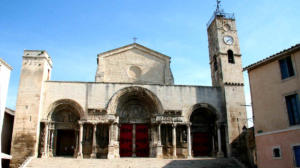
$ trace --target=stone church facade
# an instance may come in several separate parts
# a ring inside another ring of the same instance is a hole
[[[99,54],[97,58],[97,71],[95,77],[95,82],[77,82],[51,81],[52,60],[46,51],[36,50],[25,50],[23,58],[18,96],[17,101],[13,134],[11,167],[15,167],[20,164],[29,156],[40,157],[48,157],[67,156],[81,158],[101,158],[140,157],[175,158],[186,158],[202,156],[230,156],[235,150],[230,146],[242,131],[242,127],[246,125],[246,116],[242,68],[238,39],[234,18],[224,13],[216,12],[208,25],[209,53],[212,76],[213,86],[196,86],[174,85],[172,73],[170,67],[170,57],[135,43]]]

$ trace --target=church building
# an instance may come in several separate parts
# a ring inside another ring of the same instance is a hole
[[[235,141],[242,132],[242,127],[247,126],[244,91],[244,83],[240,50],[234,15],[223,13],[217,9],[207,26],[212,86],[201,86],[175,85],[170,67],[171,58],[163,54],[136,43],[131,44],[98,54],[97,59],[97,69],[94,82],[51,81],[52,62],[51,58],[46,51],[38,50],[24,50],[24,52],[16,108],[11,152],[12,156],[11,167],[17,167],[29,156],[46,158],[50,157],[65,156],[80,158],[106,158],[111,159],[123,157],[188,158],[206,156],[224,157],[232,155],[235,151],[231,144]]]

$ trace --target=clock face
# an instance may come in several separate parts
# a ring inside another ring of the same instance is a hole
[[[223,41],[224,39],[225,44],[230,45],[234,44],[233,43],[233,37],[229,36],[224,36]]]

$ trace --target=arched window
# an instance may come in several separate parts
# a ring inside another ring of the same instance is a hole
[[[218,70],[217,59],[215,54],[213,57],[214,70],[217,71]]]
[[[228,56],[228,62],[234,64],[235,63],[233,51],[232,50],[228,50],[227,52]]]

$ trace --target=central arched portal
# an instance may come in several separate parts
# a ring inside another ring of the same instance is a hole
[[[158,111],[154,101],[148,91],[142,88],[134,88],[130,89],[121,96],[119,98],[117,109],[117,114],[119,117],[120,128],[119,147],[121,157],[149,157],[150,152],[151,136],[151,117]]]

